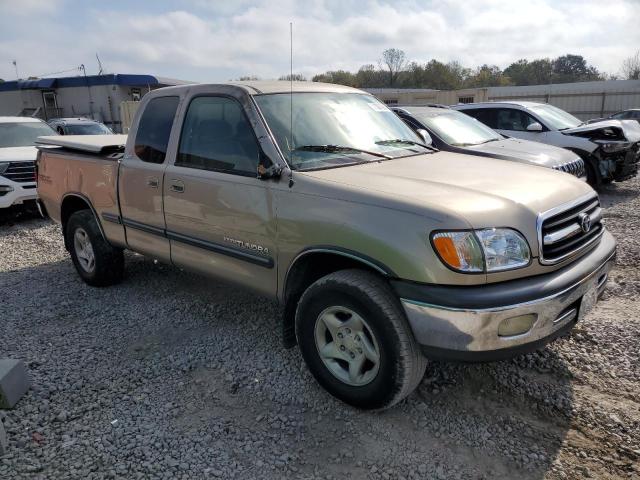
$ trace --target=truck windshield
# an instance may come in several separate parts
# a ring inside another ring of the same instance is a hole
[[[445,142],[450,145],[459,146],[465,146],[476,145],[502,139],[501,135],[477,120],[463,113],[453,110],[443,109],[422,111],[409,109],[410,114],[426,127],[431,130]]]
[[[100,135],[111,134],[113,133],[109,128],[104,125],[99,123],[93,124],[72,124],[66,126],[66,133],[70,135]]]
[[[548,104],[542,104],[540,105],[535,105],[528,108],[536,114],[546,123],[547,127],[558,130],[561,130],[578,127],[584,123],[576,117],[563,110]]]
[[[31,146],[35,145],[37,137],[44,136],[57,135],[57,133],[46,124],[41,122],[16,122],[14,123],[0,123],[0,148]]]
[[[336,167],[432,152],[429,148],[421,145],[421,139],[392,112],[386,106],[370,95],[355,93],[284,93],[260,95],[254,97],[272,132],[278,145],[293,169],[302,170]]]

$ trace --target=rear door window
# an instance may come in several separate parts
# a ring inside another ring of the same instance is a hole
[[[134,151],[137,157],[142,161],[151,163],[162,164],[165,160],[168,143],[175,116],[179,101],[179,97],[175,96],[153,98],[147,105],[139,122],[136,135]]]
[[[515,109],[502,108],[500,109],[496,109],[496,129],[500,130],[521,131],[526,131],[529,125],[537,122],[532,116],[523,111]]]
[[[483,108],[478,109],[474,109],[462,110],[462,112],[478,120],[489,127],[495,129],[497,128],[496,121],[496,109]]]

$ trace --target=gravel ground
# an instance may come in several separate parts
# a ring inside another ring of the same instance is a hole
[[[0,411],[9,439],[9,452],[0,458],[0,479],[37,478],[57,479],[74,478],[258,478],[485,479],[640,478],[640,236],[640,180],[610,185],[602,195],[608,226],[619,241],[618,262],[602,302],[567,338],[560,339],[540,352],[499,363],[480,365],[431,363],[418,390],[398,406],[382,413],[363,413],[335,401],[314,382],[297,351],[281,348],[278,306],[241,290],[133,255],[127,256],[127,277],[121,285],[105,289],[93,289],[80,282],[63,247],[57,225],[27,216],[0,221],[0,356],[22,359],[28,366],[35,386],[13,411]]]

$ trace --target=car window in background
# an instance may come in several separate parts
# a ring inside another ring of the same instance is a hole
[[[160,164],[164,162],[168,143],[175,115],[179,101],[179,97],[173,96],[158,97],[151,100],[146,107],[139,122],[135,143],[134,151],[137,157],[146,162]]]
[[[100,135],[111,134],[113,133],[109,128],[102,124],[96,124],[76,124],[68,125],[65,127],[67,135]]]
[[[259,147],[251,126],[244,114],[241,106],[236,100],[225,97],[204,96],[193,99],[188,108],[182,129],[179,149],[175,164],[179,166],[237,174],[256,176],[259,156]]]
[[[432,112],[422,112],[418,111],[410,112],[413,116],[447,143],[456,146],[461,146],[474,145],[502,139],[499,134],[479,121],[458,111],[442,109],[442,111]]]
[[[0,123],[0,148],[12,147],[31,146],[35,145],[37,137],[41,136],[58,135],[53,129],[46,124],[39,122],[18,122],[14,123]]]
[[[501,108],[496,110],[496,125],[498,130],[526,131],[528,126],[537,122],[532,116],[521,110],[505,108]]]
[[[477,119],[479,121],[493,129],[497,129],[496,118],[496,109],[469,109],[463,111],[463,113]]]
[[[281,150],[294,169],[323,168],[341,166],[379,159],[369,153],[355,150],[365,150],[379,156],[386,155],[394,158],[432,151],[411,143],[388,142],[392,140],[401,139],[419,143],[423,141],[399,117],[378,100],[368,94],[350,93],[331,93],[306,93],[257,95],[254,98],[272,131]],[[321,151],[300,148],[312,146],[336,146],[352,148],[355,151]],[[293,109],[293,122],[290,120]]]
[[[584,123],[582,121],[567,112],[549,104],[544,104],[542,105],[536,105],[529,107],[532,112],[540,117],[547,127],[554,129],[561,130],[578,127]]]
[[[615,119],[621,120],[622,119],[626,119],[627,117],[627,113],[629,112],[620,112],[611,116],[610,118]]]

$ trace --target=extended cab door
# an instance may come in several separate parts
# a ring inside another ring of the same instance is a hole
[[[170,245],[165,233],[165,222],[163,208],[163,189],[167,150],[179,102],[179,96],[165,96],[152,98],[145,106],[135,131],[135,141],[133,149],[127,148],[127,153],[122,160],[119,176],[119,196],[122,220],[126,231],[127,244],[133,250],[166,261],[170,261]]]
[[[269,183],[257,178],[260,150],[255,134],[239,101],[232,97],[206,94],[186,99],[180,137],[174,161],[169,164],[165,173],[164,201],[167,235],[170,240],[172,262],[185,268],[236,282],[268,295],[275,295],[277,288],[274,208]]]

